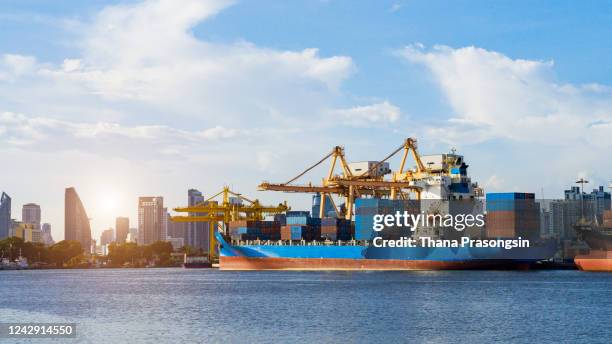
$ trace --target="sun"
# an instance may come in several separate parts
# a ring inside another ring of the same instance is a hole
[[[116,197],[114,195],[108,194],[104,194],[99,201],[101,210],[105,212],[112,212],[116,210],[118,205],[118,201]]]
[[[97,193],[98,197],[96,204],[97,203],[100,211],[105,214],[114,214],[121,210],[123,202],[123,197],[122,193],[118,192],[112,188],[109,187],[104,190]]]

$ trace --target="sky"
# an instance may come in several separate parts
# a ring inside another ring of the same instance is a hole
[[[418,139],[420,154],[443,153],[455,148],[467,158],[470,176],[488,191],[536,192],[537,197],[556,198],[580,176],[591,180],[590,186],[607,185],[610,179],[612,131],[612,3],[565,1],[271,1],[165,0],[133,1],[1,0],[0,9],[0,188],[13,198],[13,218],[21,219],[21,206],[32,201],[41,205],[43,222],[50,222],[55,240],[63,240],[64,188],[74,185],[91,219],[93,236],[114,225],[116,216],[129,216],[132,228],[137,226],[137,196],[162,196],[168,209],[186,204],[188,188],[197,188],[209,197],[226,185],[248,197],[273,205],[286,199],[294,209],[308,209],[311,196],[256,191],[260,181],[285,182],[328,153],[336,145],[344,146],[349,161],[382,159],[410,136]],[[322,166],[297,181],[319,183],[325,172]]]

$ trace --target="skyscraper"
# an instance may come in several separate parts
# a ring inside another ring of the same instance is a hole
[[[183,222],[174,222],[170,221],[168,225],[168,236],[172,238],[183,238],[185,241],[187,230],[187,228],[189,223]]]
[[[24,223],[33,225],[33,228],[40,230],[41,228],[41,209],[39,205],[34,203],[23,204],[22,211],[22,222]]]
[[[0,197],[0,240],[8,237],[10,232],[11,224],[11,198],[3,191]]]
[[[117,217],[116,220],[116,225],[115,230],[116,238],[115,238],[117,243],[125,243],[128,235],[129,229],[129,218],[127,217]]]
[[[80,242],[83,249],[86,253],[90,253],[91,241],[91,230],[88,216],[78,195],[73,187],[70,187],[65,189],[65,240],[75,240]]]
[[[165,241],[168,237],[168,230],[170,221],[170,217],[171,217],[166,206],[163,209],[162,227],[161,240]]]
[[[105,245],[109,244],[114,241],[114,231],[112,228],[106,229],[108,230],[103,231],[100,237],[100,245]]]
[[[42,231],[43,243],[46,245],[53,245],[54,243],[51,232],[51,225],[48,223],[43,223],[42,226]]]
[[[206,251],[208,250],[208,239],[209,222],[189,222],[187,226],[187,231],[185,240],[185,244],[195,248],[200,248]],[[196,189],[188,189],[188,205],[191,206],[204,202],[204,198],[202,193]],[[194,213],[189,213],[189,216],[207,215],[206,214]]]
[[[166,240],[162,237],[163,233],[164,217],[163,197],[139,197],[138,210],[138,244],[147,245],[160,240]]]

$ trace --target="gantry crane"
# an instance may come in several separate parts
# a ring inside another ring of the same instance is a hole
[[[280,204],[276,206],[267,206],[261,205],[257,199],[251,200],[238,193],[232,191],[226,186],[222,191],[199,203],[191,206],[174,208],[174,211],[190,213],[190,216],[172,216],[170,221],[177,222],[209,222],[209,259],[212,261],[215,249],[215,243],[214,232],[219,222],[227,223],[236,220],[264,220],[266,215],[278,214],[290,210],[286,202]],[[230,202],[230,196],[234,196],[247,203],[237,202]],[[213,199],[222,196],[221,204]]]
[[[346,214],[340,214],[335,204],[333,205],[338,217],[343,217],[350,220],[353,214],[353,207],[354,199],[364,196],[387,197],[394,199],[399,196],[403,198],[407,197],[404,189],[416,194],[416,198],[420,199],[421,186],[414,186],[413,178],[422,178],[429,172],[424,166],[416,149],[416,139],[408,138],[400,147],[366,171],[358,175],[352,173],[346,161],[343,148],[339,146],[334,147],[325,157],[285,183],[276,183],[263,182],[258,186],[259,190],[263,190],[306,193],[321,193],[320,217],[324,217],[325,203],[328,197],[333,194],[345,197]],[[330,168],[321,185],[290,185],[295,181],[329,158],[331,158]],[[393,180],[385,180],[383,175],[372,174],[378,167],[403,149],[404,152],[399,171],[393,174]],[[405,164],[410,151],[417,165],[416,171],[404,170]],[[339,160],[342,174],[333,174]],[[328,198],[333,202],[333,198]]]

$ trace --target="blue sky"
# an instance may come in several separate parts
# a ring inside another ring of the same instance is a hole
[[[418,137],[422,153],[441,152],[456,146],[471,164],[471,175],[490,191],[545,191],[545,197],[558,197],[577,175],[590,177],[594,183],[607,183],[611,164],[605,156],[612,144],[612,65],[609,58],[612,54],[612,4],[603,2],[547,1],[238,1],[232,4],[218,1],[18,1],[0,1],[0,132],[1,154],[22,169],[0,176],[0,188],[13,196],[16,219],[22,203],[39,202],[56,238],[63,237],[63,188],[74,184],[89,210],[95,234],[114,224],[114,216],[128,215],[134,224],[137,195],[164,195],[170,208],[184,204],[186,189],[195,186],[209,195],[225,184],[272,203],[285,198],[299,207],[307,206],[309,197],[255,192],[255,185],[262,180],[285,180],[338,144],[345,145],[351,161],[383,157],[409,135]]]

